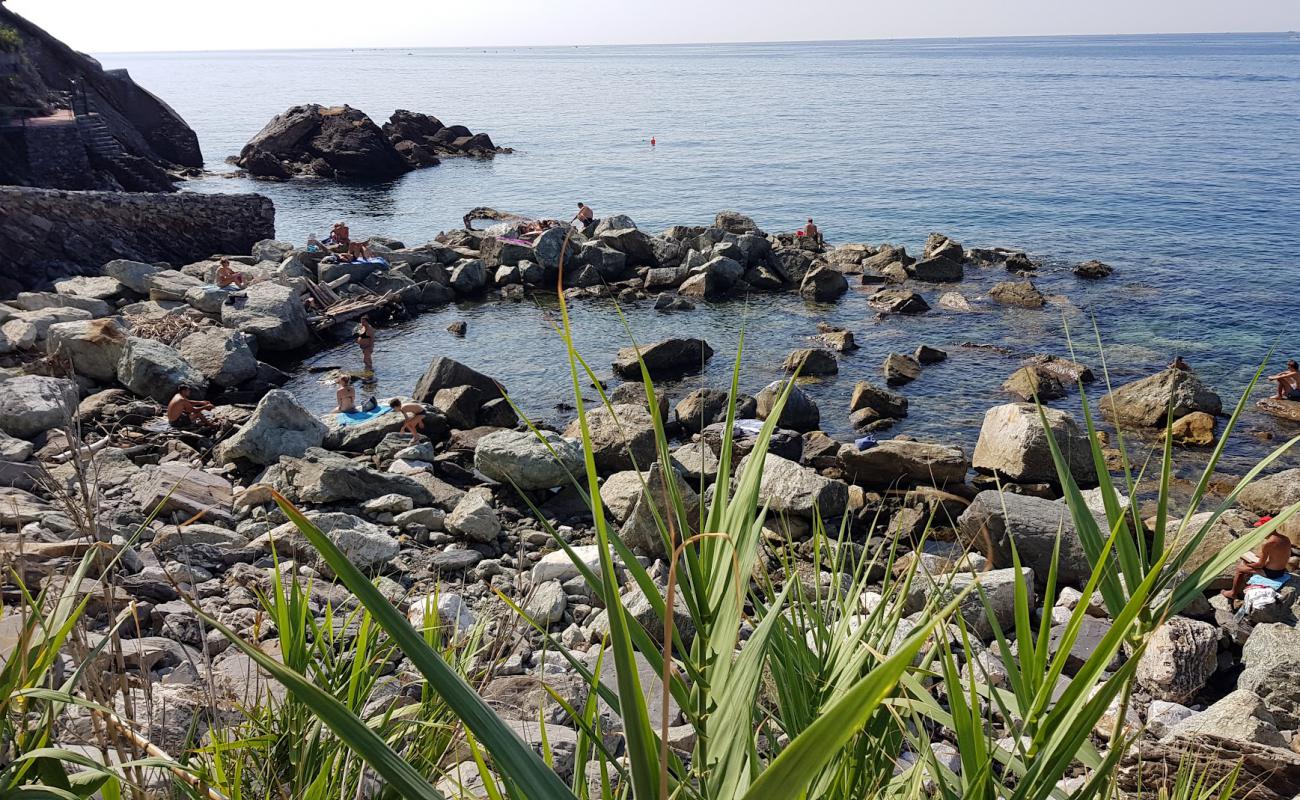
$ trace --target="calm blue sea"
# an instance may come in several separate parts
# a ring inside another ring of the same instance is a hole
[[[721,208],[747,211],[768,230],[789,230],[813,215],[831,241],[901,242],[917,250],[929,231],[943,231],[968,245],[1021,247],[1050,264],[1039,284],[1062,297],[1042,313],[946,315],[876,322],[859,290],[835,308],[804,305],[788,297],[723,304],[668,318],[647,311],[632,320],[639,337],[686,331],[705,335],[721,354],[702,382],[721,382],[742,321],[748,325],[747,389],[755,391],[821,318],[852,326],[864,348],[842,361],[840,378],[815,387],[832,428],[841,427],[851,382],[876,376],[883,355],[924,342],[946,347],[955,356],[907,389],[916,410],[899,431],[973,442],[983,409],[1001,400],[997,386],[1016,364],[1005,356],[957,348],[964,341],[995,343],[1018,350],[1065,352],[1067,323],[1088,361],[1098,362],[1090,326],[1095,318],[1116,380],[1147,374],[1180,352],[1232,403],[1270,347],[1300,356],[1295,290],[1300,276],[1300,37],[1284,34],[990,39],[681,46],[107,54],[105,67],[127,67],[136,79],[173,105],[197,130],[213,176],[190,184],[195,191],[259,191],[275,199],[279,237],[299,241],[338,218],[350,220],[355,235],[387,234],[413,244],[455,226],[470,207],[485,205],[532,215],[569,216],[580,199],[602,213],[627,212],[645,229],[708,221]],[[395,108],[418,110],[483,131],[517,152],[488,162],[450,161],[379,187],[315,182],[270,184],[220,176],[225,163],[273,114],[303,102],[351,103],[381,122]],[[491,305],[455,308],[419,321],[381,345],[381,390],[406,391],[430,356],[441,352],[461,357],[499,377],[544,415],[565,393],[548,308]],[[594,361],[603,362],[625,338],[610,309],[589,303],[578,318]],[[1091,257],[1116,265],[1117,276],[1098,285],[1077,281],[1064,268]],[[1250,431],[1287,431],[1257,416],[1249,418],[1237,454],[1260,448]],[[975,296],[1005,274],[976,273],[962,289]],[[455,341],[443,329],[451,318],[470,319],[470,336]],[[304,377],[299,390],[326,403],[328,390]],[[321,356],[327,362],[353,359],[347,347]]]

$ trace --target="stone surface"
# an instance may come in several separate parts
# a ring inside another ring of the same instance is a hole
[[[1137,684],[1155,699],[1181,703],[1191,701],[1204,687],[1217,668],[1218,629],[1213,625],[1179,616],[1169,619],[1154,632],[1138,665],[1136,677]]]
[[[1200,411],[1194,411],[1174,421],[1170,429],[1170,434],[1175,444],[1187,446],[1206,447],[1215,443],[1216,418],[1210,414]]]
[[[870,409],[881,417],[900,418],[907,416],[908,404],[907,398],[895,392],[877,387],[866,381],[859,381],[855,386],[850,399],[849,408],[850,413]]]
[[[844,275],[837,270],[829,267],[816,267],[805,274],[800,285],[800,294],[806,298],[819,301],[829,301],[837,299],[848,291],[848,284]]]
[[[117,366],[127,341],[127,332],[116,319],[98,319],[94,320],[57,323],[48,328],[46,340],[47,351],[50,355],[69,359],[75,372],[100,382],[115,381],[117,374]]]
[[[1238,506],[1258,515],[1273,515],[1300,501],[1300,468],[1294,468],[1269,474],[1258,478],[1251,482],[1238,496]]]
[[[897,386],[909,383],[920,377],[921,373],[921,365],[916,359],[909,355],[893,353],[886,357],[882,365],[882,371],[889,386]]]
[[[640,405],[623,404],[591,408],[587,410],[588,439],[598,470],[604,473],[646,467],[655,458],[656,444],[653,419],[649,411]],[[564,437],[579,441],[583,438],[580,420],[574,420],[564,431]]]
[[[544,442],[532,431],[500,431],[486,435],[479,440],[474,452],[474,465],[477,470],[493,480],[512,485],[524,490],[543,489],[570,485],[571,476],[582,476],[584,472],[582,446],[577,442],[549,432],[544,433]]]
[[[899,439],[884,440],[865,450],[858,450],[852,445],[842,446],[840,453],[850,480],[865,486],[891,486],[899,484],[931,485],[941,488],[946,485],[963,483],[971,464],[960,447]]]
[[[1174,725],[1164,737],[1166,741],[1181,737],[1194,738],[1209,734],[1235,740],[1256,743],[1283,748],[1287,748],[1287,741],[1279,732],[1275,719],[1258,696],[1249,690],[1238,689],[1219,700],[1204,710]]]
[[[244,333],[219,328],[210,327],[196,330],[188,335],[177,344],[176,349],[181,357],[200,372],[210,383],[223,388],[235,387],[255,377],[258,371],[258,362],[249,345],[248,337]]]
[[[838,362],[833,352],[818,348],[802,348],[792,352],[784,361],[783,367],[786,372],[796,373],[802,377],[809,377],[833,375],[838,373]]]
[[[1279,728],[1294,729],[1300,726],[1300,630],[1283,623],[1265,623],[1254,626],[1243,648],[1241,658],[1245,669],[1238,679],[1238,688],[1251,690],[1260,697],[1268,710],[1275,718]]]
[[[152,398],[160,403],[167,403],[182,385],[191,386],[196,399],[204,397],[207,386],[207,378],[181,357],[175,349],[159,341],[129,337],[117,366],[117,375],[120,383],[135,394]]]
[[[1020,483],[1057,482],[1058,476],[1047,436],[1051,434],[1066,461],[1071,475],[1082,485],[1095,484],[1096,478],[1088,438],[1069,413],[1060,410],[1043,407],[1041,418],[1038,407],[1023,403],[997,406],[987,411],[972,458],[972,465],[977,471],[998,475],[1007,480]],[[1045,417],[1048,427],[1042,425]]]
[[[689,338],[674,338],[657,342],[640,348],[640,356],[651,378],[668,377],[699,370],[713,355],[713,350],[703,339]],[[633,347],[626,347],[619,350],[612,369],[621,377],[632,380],[640,380],[642,375],[637,350]]]
[[[436,357],[431,362],[417,384],[412,396],[418,402],[430,403],[441,389],[469,386],[480,391],[485,402],[501,396],[505,390],[503,386],[491,378],[453,359],[442,357]]]
[[[240,459],[263,465],[275,464],[282,456],[301,457],[309,448],[320,447],[326,433],[326,426],[299,403],[290,392],[277,389],[269,392],[260,400],[251,417],[234,435],[219,444],[214,454],[217,459],[222,462]]]
[[[459,491],[440,483],[437,478],[426,473],[410,476],[374,470],[338,454],[312,447],[300,458],[284,455],[264,472],[260,482],[269,484],[294,502],[323,504],[347,501],[362,501],[386,494],[395,493],[410,497],[416,505],[424,506],[435,502],[434,490],[459,499]]]
[[[1003,390],[1029,402],[1038,401],[1045,402],[1066,396],[1066,389],[1059,379],[1048,371],[1033,365],[1020,368],[1001,385]]]
[[[661,520],[668,521],[668,511],[672,506],[663,469],[657,461],[651,465],[644,490],[637,499],[621,528],[619,534],[623,541],[636,553],[660,558],[666,555],[666,547],[655,517],[656,509]],[[699,499],[695,491],[678,473],[670,468],[669,472],[686,511],[686,519],[675,521],[678,543],[690,534],[691,524],[698,524]]]
[[[0,384],[0,430],[16,438],[27,439],[50,429],[62,427],[70,422],[77,407],[77,395],[76,384],[68,379],[31,375],[8,378]]]
[[[797,385],[791,385],[784,405],[781,410],[778,420],[778,427],[803,432],[819,429],[820,424],[820,412],[816,404],[806,392]],[[773,381],[758,393],[756,400],[756,412],[759,419],[767,420],[774,411],[787,382],[783,381]]]
[[[467,492],[444,521],[448,531],[475,542],[487,543],[494,542],[501,530],[501,523],[495,511],[479,492]]]
[[[1011,545],[1013,541],[1023,564],[1050,565],[1059,531],[1060,547],[1058,578],[1061,586],[1083,587],[1091,575],[1091,566],[1066,505],[1037,497],[987,490],[979,493],[958,519],[958,535],[962,543],[989,557],[996,567],[1012,566]]]
[[[398,555],[399,549],[398,541],[379,527],[361,518],[346,513],[328,512],[323,513],[307,512],[308,519],[329,538],[356,567],[367,572],[379,570]],[[251,542],[250,546],[270,552],[273,546],[279,558],[289,557],[311,563],[324,564],[318,552],[291,521],[277,527]]]
[[[845,483],[822,476],[812,469],[770,453],[764,457],[762,477],[759,488],[759,504],[767,504],[770,511],[812,519],[817,513],[825,521],[841,516],[846,509],[848,498],[848,488]],[[739,463],[737,475],[743,474],[752,458],[748,456]]]
[[[995,284],[989,291],[989,298],[1001,304],[1032,309],[1042,308],[1045,304],[1045,298],[1031,281],[1006,281]]]
[[[1212,415],[1222,414],[1222,400],[1190,371],[1170,368],[1151,376],[1121,386],[1101,399],[1099,408],[1111,419],[1126,424],[1148,427],[1163,426],[1168,415],[1176,420],[1197,410]]]
[[[234,295],[221,307],[221,322],[225,327],[239,330],[256,338],[260,348],[273,352],[293,350],[305,345],[310,337],[302,301],[295,289],[268,281],[250,285],[240,296]]]

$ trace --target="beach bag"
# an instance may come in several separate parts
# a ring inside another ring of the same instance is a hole
[[[360,410],[364,412],[370,412],[375,410],[378,406],[377,399],[373,396],[366,398],[361,405]]]

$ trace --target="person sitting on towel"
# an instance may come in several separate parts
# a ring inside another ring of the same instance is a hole
[[[167,419],[172,427],[181,430],[209,430],[215,427],[214,423],[205,416],[203,412],[215,408],[211,402],[190,399],[192,388],[187,385],[181,385],[168,404],[166,412]]]
[[[1251,576],[1261,575],[1272,580],[1276,580],[1288,574],[1287,568],[1291,553],[1291,542],[1286,536],[1275,530],[1264,540],[1259,549],[1260,557],[1252,562],[1244,559],[1237,565],[1231,589],[1221,591],[1222,595],[1232,600],[1241,599],[1243,589]]]
[[[239,289],[244,289],[248,285],[249,281],[245,273],[233,269],[228,258],[222,257],[220,261],[216,274],[216,285],[220,288],[225,289],[233,286]]]
[[[335,223],[331,228],[330,236],[326,239],[326,244],[332,252],[339,253],[347,252],[351,243],[350,236],[350,229],[344,222],[340,221]]]
[[[1296,401],[1300,401],[1300,367],[1295,360],[1287,360],[1287,369],[1280,373],[1268,376],[1268,380],[1278,383],[1275,398]]]
[[[352,385],[352,378],[348,375],[340,375],[337,380],[338,387],[336,394],[336,399],[337,405],[332,413],[354,413],[357,411],[355,403],[355,390]]]

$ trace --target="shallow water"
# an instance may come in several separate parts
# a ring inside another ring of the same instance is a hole
[[[1284,34],[1251,34],[684,46],[103,55],[106,67],[124,67],[191,121],[215,170],[273,115],[299,102],[350,103],[382,121],[394,107],[425,111],[489,134],[519,152],[487,162],[452,160],[378,187],[305,181],[278,185],[216,175],[190,184],[197,191],[261,191],[276,201],[279,237],[297,242],[345,217],[356,235],[386,234],[414,244],[455,226],[467,209],[481,204],[528,214],[568,217],[579,198],[603,214],[626,211],[646,229],[709,221],[723,207],[749,212],[767,230],[789,230],[813,215],[832,241],[902,242],[917,250],[929,230],[942,230],[970,246],[1018,246],[1050,264],[1041,288],[1069,298],[1041,312],[971,315],[936,313],[875,323],[860,290],[835,307],[809,307],[788,295],[710,306],[685,315],[633,314],[632,327],[643,341],[682,331],[704,336],[719,351],[702,380],[722,386],[741,323],[748,318],[745,389],[752,392],[776,374],[781,359],[824,319],[852,328],[863,348],[843,360],[839,379],[814,388],[829,428],[841,425],[852,381],[877,376],[883,355],[924,342],[950,350],[951,358],[905,389],[915,411],[896,431],[973,442],[979,419],[1016,362],[990,352],[958,349],[962,341],[988,342],[1027,352],[1065,352],[1064,319],[1078,344],[1092,345],[1092,319],[1102,332],[1113,380],[1147,375],[1181,352],[1231,405],[1271,346],[1282,356],[1300,352],[1300,325],[1288,310],[1298,275],[1295,240],[1300,218],[1300,44]],[[506,382],[531,410],[547,414],[564,395],[564,363],[543,309],[513,305],[462,307],[427,316],[381,339],[378,357],[386,391],[408,391],[432,354],[455,355]],[[583,301],[574,312],[584,353],[604,364],[626,337],[607,303]],[[1116,265],[1116,277],[1093,285],[1076,280],[1063,267],[1090,257]],[[1272,421],[1251,413],[1232,451],[1236,465],[1263,450],[1245,429],[1279,429]],[[313,402],[330,405],[312,376],[293,384]],[[457,341],[442,329],[453,317],[470,320],[469,337]],[[979,273],[962,290],[977,296],[996,275]],[[1097,365],[1094,347],[1083,347],[1082,359]]]

